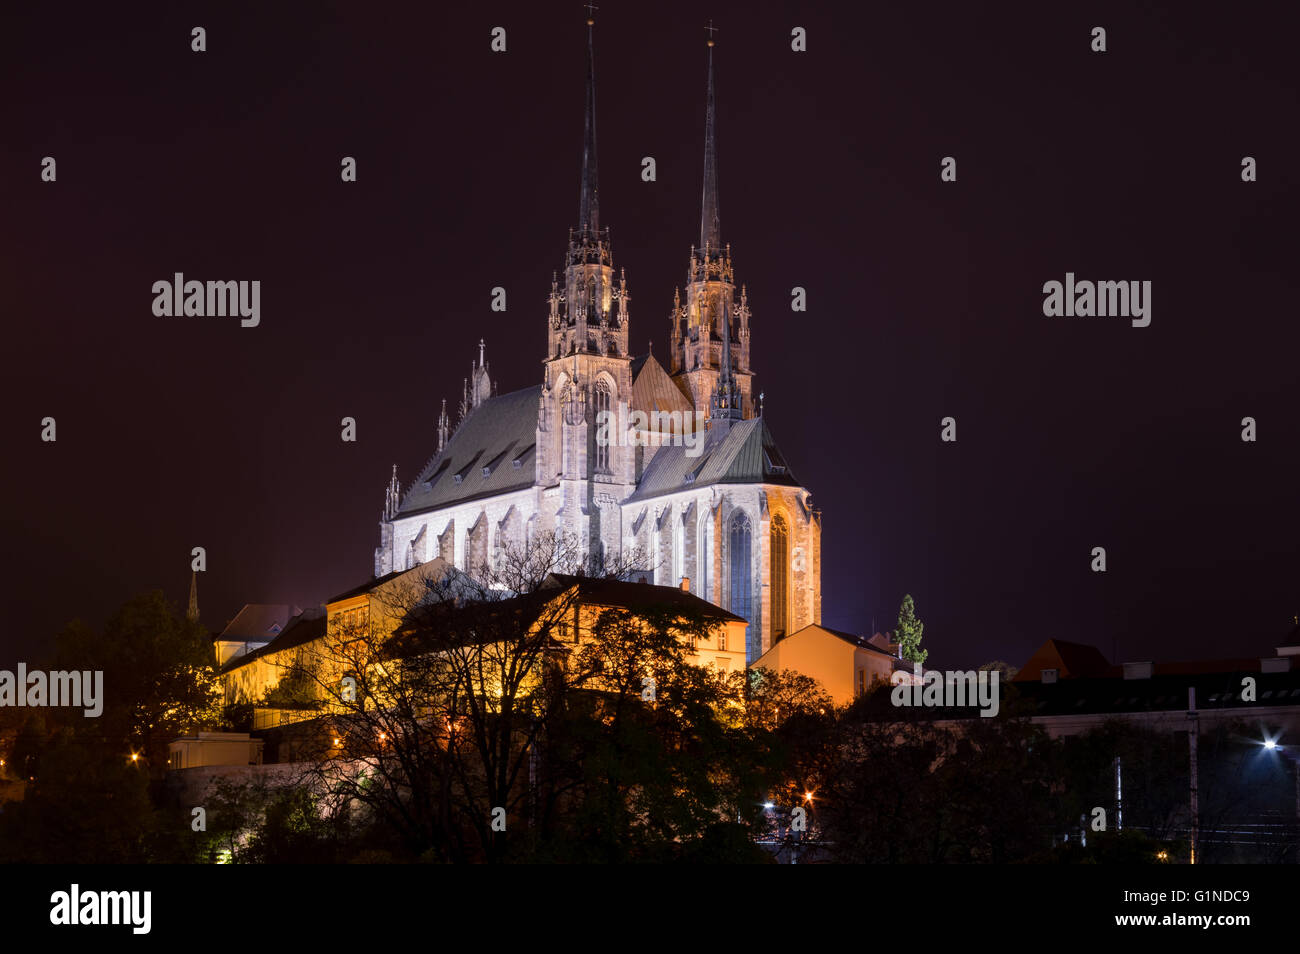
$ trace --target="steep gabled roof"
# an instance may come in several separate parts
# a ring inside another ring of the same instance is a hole
[[[897,662],[893,654],[882,650],[877,646],[872,644],[867,638],[848,632],[836,630],[819,624],[809,624],[777,641],[759,660],[755,665],[761,663],[762,659],[774,651],[779,645],[804,636],[815,636],[819,633],[824,633],[854,647]]]
[[[582,603],[625,609],[634,611],[650,608],[671,608],[686,613],[697,614],[703,618],[744,622],[743,618],[678,587],[591,577],[585,577],[562,574],[551,574],[549,580],[564,588],[578,586],[577,599]]]
[[[291,618],[303,611],[297,607],[287,604],[246,604],[227,625],[216,638],[220,640],[254,642],[265,642],[275,639],[283,630]]]
[[[404,516],[471,500],[533,487],[535,475],[535,444],[541,385],[487,399],[473,410],[455,431],[441,453],[428,462],[403,497],[397,513]]]
[[[630,502],[713,484],[767,484],[799,486],[763,419],[759,417],[734,422],[727,426],[715,423],[705,435],[703,446],[696,448],[697,456],[690,456],[691,448],[682,444],[672,444],[659,448],[645,471],[635,493],[628,498]]]
[[[631,366],[633,381],[631,408],[645,412],[676,412],[686,415],[694,410],[690,396],[684,390],[678,379],[672,378],[651,354],[632,359]]]
[[[252,652],[231,659],[221,668],[220,673],[227,673],[250,663],[260,658],[302,645],[324,637],[326,633],[327,619],[323,608],[316,608],[303,611],[289,621],[285,628],[269,643]]]
[[[1042,669],[1057,669],[1059,677],[1064,679],[1106,676],[1113,669],[1100,651],[1093,646],[1056,639],[1048,639],[1030,658],[1019,671],[1013,681],[1018,682],[1041,680]]]

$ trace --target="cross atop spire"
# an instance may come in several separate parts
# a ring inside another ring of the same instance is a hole
[[[721,247],[716,148],[715,138],[716,134],[715,99],[713,65],[713,52],[712,25],[710,20],[710,36],[709,40],[705,135],[704,172],[700,245],[702,254],[719,255]]]
[[[591,14],[595,7],[588,3],[587,69],[582,168],[578,229],[580,240],[583,234],[590,233],[594,236],[599,230],[596,135],[593,20]]]

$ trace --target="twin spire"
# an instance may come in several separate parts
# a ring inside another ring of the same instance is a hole
[[[716,120],[712,28],[710,24],[709,30],[704,155],[700,245],[699,253],[704,266],[701,274],[707,278],[709,257],[720,257],[722,253],[716,145]],[[743,416],[742,398],[732,366],[731,351],[730,306],[726,303],[719,309],[721,322],[720,334],[721,340],[719,373],[711,402],[710,419],[727,421],[740,420]]]
[[[706,283],[713,277],[731,283],[729,252],[722,246],[717,162],[715,86],[713,62],[714,29],[710,23],[708,45],[703,178],[699,246],[693,250],[691,272],[698,279]],[[591,262],[612,265],[606,236],[600,231],[598,202],[593,21],[589,4],[587,23],[587,68],[579,218],[576,235],[570,238],[569,266],[585,265]],[[731,301],[719,306],[721,346],[718,373],[712,394],[708,396],[711,419],[731,421],[743,418],[743,396],[737,381],[731,355]],[[586,342],[587,328],[600,320],[598,287],[593,286],[584,309],[579,305],[578,338]],[[599,273],[589,278],[584,270],[582,277],[583,287],[599,280]],[[552,321],[554,326],[558,298],[552,290]],[[570,296],[578,293],[571,286]]]
[[[587,235],[596,236],[599,231],[599,218],[594,53],[594,19],[589,15],[587,19],[587,67],[579,216],[578,223],[579,243]],[[707,42],[708,58],[703,188],[700,239],[700,250],[707,249],[716,255],[721,251],[721,236],[716,147],[716,117],[714,87],[712,26],[709,26],[710,36]]]
[[[711,250],[716,256],[721,248],[721,237],[715,134],[716,126],[713,63],[713,41],[711,37],[708,41],[708,68],[705,131],[704,171],[700,241],[700,249]]]
[[[587,20],[588,33],[587,40],[587,70],[580,206],[578,227],[580,243],[587,234],[594,237],[599,231],[599,221],[597,165],[593,27],[595,21],[589,16]]]

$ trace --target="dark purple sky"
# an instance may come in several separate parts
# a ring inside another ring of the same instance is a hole
[[[721,223],[753,310],[753,359],[772,430],[823,515],[824,623],[861,632],[890,625],[905,591],[914,595],[935,664],[961,667],[1000,657],[1017,664],[1049,636],[1090,642],[1125,659],[1268,654],[1300,609],[1297,212],[1296,15],[1283,5],[1199,12],[1187,4],[839,5],[607,3],[598,12],[596,51],[602,218],[629,279],[634,350],[666,355],[667,312],[698,232],[704,80],[703,23],[716,21]],[[409,12],[363,4],[166,4],[0,12],[0,307],[8,355],[2,385],[5,608],[0,665],[38,654],[72,616],[97,623],[130,595],[155,586],[184,601],[191,546],[209,551],[200,591],[204,622],[219,628],[244,602],[316,603],[369,577],[389,466],[407,482],[434,449],[440,399],[455,403],[480,336],[502,392],[539,381],[549,284],[577,215],[584,43],[580,3],[413,5]],[[243,330],[234,319],[154,318],[150,285],[178,270],[192,278],[261,280],[262,326]],[[1153,323],[1043,317],[1041,285],[1070,271],[1085,279],[1153,281]],[[958,418],[958,443],[939,443],[942,416]],[[339,182],[343,155],[358,158],[359,182]],[[342,416],[358,419],[359,443],[339,441]],[[939,160],[957,157],[958,183],[940,183]],[[58,443],[40,443],[39,420],[57,417]],[[1090,28],[1107,27],[1109,52],[1090,52]],[[809,312],[789,311],[793,285],[807,287]],[[790,52],[791,27],[808,29],[808,53]],[[493,285],[509,291],[505,315],[488,310]],[[1109,572],[1091,573],[1089,551],[1106,546]],[[1239,181],[1244,155],[1258,159],[1259,182]],[[1239,440],[1244,415],[1258,418],[1259,442]],[[488,50],[495,25],[508,29],[508,53]],[[189,50],[194,25],[208,29],[208,53]],[[45,155],[57,158],[58,182],[39,181]],[[645,155],[657,159],[658,182],[639,180]]]

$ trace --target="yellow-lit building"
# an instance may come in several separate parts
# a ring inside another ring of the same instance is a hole
[[[814,624],[805,627],[779,641],[758,659],[754,666],[779,671],[795,671],[818,681],[837,705],[846,705],[865,692],[876,681],[888,682],[899,662],[895,656],[873,642],[854,635]]]
[[[746,620],[690,592],[688,582],[679,587],[660,586],[644,583],[560,575],[550,577],[559,589],[557,597],[572,615],[572,628],[567,623],[561,627],[560,641],[571,638],[576,647],[588,637],[602,611],[609,609],[624,610],[634,613],[654,607],[680,610],[685,615],[696,615],[711,623],[711,635],[690,645],[687,660],[694,665],[711,666],[724,673],[746,668]]]
[[[408,648],[396,650],[397,656],[421,652],[418,637],[424,624],[415,619],[413,611],[447,598],[455,586],[444,587],[458,572],[439,558],[411,569],[387,575],[330,599],[321,611],[310,611],[292,619],[279,636],[263,648],[230,661],[220,672],[227,702],[254,704],[254,730],[271,728],[324,714],[322,709],[296,708],[267,697],[291,671],[308,669],[319,686],[337,686],[348,673],[340,641],[362,638],[375,650],[403,628],[418,635]],[[578,650],[588,640],[603,610],[624,610],[633,616],[653,609],[676,611],[684,618],[698,617],[704,621],[710,634],[689,644],[686,661],[725,673],[745,668],[747,621],[681,588],[597,578],[552,574],[537,595],[487,604],[505,611],[523,607],[523,626],[550,625],[553,648]],[[379,664],[373,652],[369,663]]]
[[[316,669],[317,678],[327,684],[336,684],[344,673],[323,671],[339,667],[339,655],[328,641],[362,633],[382,638],[394,632],[411,607],[424,600],[448,569],[444,561],[436,559],[412,569],[388,575],[334,597],[321,608],[305,611],[291,619],[273,640],[261,648],[230,660],[220,671],[226,703],[258,703],[278,685],[288,672],[305,667]],[[273,717],[273,724],[294,720],[290,715]],[[255,724],[255,728],[269,727]]]

